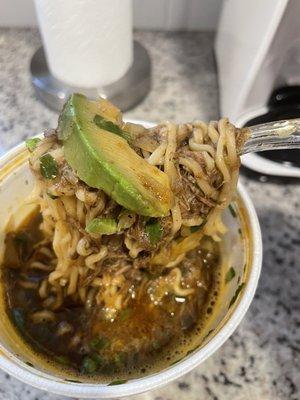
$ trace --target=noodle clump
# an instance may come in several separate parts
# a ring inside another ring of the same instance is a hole
[[[41,229],[44,239],[35,246],[35,254],[29,268],[46,271],[45,278],[38,284],[38,292],[48,313],[41,311],[32,316],[34,320],[41,318],[52,320],[54,310],[58,309],[69,299],[90,309],[95,305],[101,306],[107,319],[113,321],[121,310],[126,308],[129,302],[147,292],[154,305],[159,303],[164,296],[171,293],[177,296],[190,296],[201,282],[199,269],[192,265],[187,274],[181,266],[187,254],[197,248],[203,237],[208,237],[217,243],[226,230],[221,217],[222,211],[229,205],[235,191],[240,164],[239,155],[246,138],[246,131],[234,127],[226,118],[206,124],[201,121],[179,125],[167,122],[150,129],[120,121],[119,126],[134,135],[132,146],[136,153],[167,174],[173,195],[172,207],[168,216],[157,218],[144,217],[123,208],[101,190],[91,188],[81,181],[65,160],[63,144],[59,141],[55,130],[48,131],[32,152],[30,158],[30,166],[36,178],[36,185],[30,201],[39,204],[42,216]],[[117,224],[117,233],[102,234],[89,233],[85,227],[98,216],[113,219]],[[52,179],[46,179],[41,172],[41,156],[50,155],[56,162],[59,173]],[[151,235],[154,231],[154,241]]]

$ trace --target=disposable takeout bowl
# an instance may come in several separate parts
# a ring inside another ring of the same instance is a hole
[[[220,301],[208,322],[200,345],[175,364],[166,367],[161,371],[142,377],[112,384],[85,380],[81,378],[75,379],[66,374],[65,370],[57,371],[51,365],[41,361],[19,337],[6,314],[3,299],[3,287],[1,283],[0,332],[0,368],[20,380],[38,388],[61,395],[79,398],[114,398],[136,394],[160,387],[185,374],[203,362],[219,348],[235,330],[244,316],[253,298],[260,273],[262,258],[262,245],[260,227],[254,207],[244,187],[239,183],[238,188],[238,195],[231,208],[224,211],[224,220],[228,228],[223,240],[223,251],[227,258],[227,266],[234,266],[235,276],[225,284]],[[24,144],[20,144],[4,155],[0,160],[0,254],[4,244],[4,228],[9,215],[21,207],[33,188],[33,178],[27,162],[28,156]],[[223,271],[220,279],[226,280],[227,269]]]

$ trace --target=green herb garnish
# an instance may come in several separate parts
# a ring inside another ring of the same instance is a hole
[[[93,339],[92,339],[90,343],[90,345],[93,349],[98,350],[102,350],[108,347],[110,343],[109,339],[108,339],[105,337],[97,337]]]
[[[231,267],[227,272],[225,276],[225,283],[228,283],[235,277],[236,273],[233,267]]]
[[[231,205],[233,204],[229,204],[229,210],[231,214],[233,217],[234,218],[238,217],[237,216],[237,214],[233,206]]]
[[[109,386],[116,385],[124,384],[128,381],[126,380],[116,380],[111,382],[107,385]]]
[[[93,218],[87,225],[85,229],[88,233],[103,234],[109,235],[112,234],[116,233],[118,231],[117,226],[117,222],[115,219],[109,218]]]
[[[43,177],[47,179],[53,179],[57,177],[58,173],[58,166],[56,161],[50,154],[46,154],[40,157],[40,170]]]
[[[37,145],[41,140],[40,138],[30,138],[26,140],[25,139],[25,143],[27,148],[30,152],[32,152],[36,149]]]
[[[87,356],[85,357],[84,358],[82,364],[81,369],[83,373],[91,374],[95,372],[97,369],[97,363],[91,358]]]
[[[97,367],[101,365],[103,362],[103,360],[100,355],[96,352],[92,354],[91,357],[94,360],[97,365]]]
[[[156,245],[162,237],[163,235],[163,228],[159,222],[153,219],[150,219],[147,223],[145,227],[145,231],[149,238],[149,239],[151,245]]]
[[[70,361],[68,357],[64,355],[58,355],[60,356],[56,356],[55,359],[57,362],[63,365],[70,365]]]
[[[240,293],[243,288],[245,283],[241,283],[236,290],[234,295],[231,300],[229,306],[229,308],[234,304],[238,297]]]
[[[127,141],[130,142],[131,140],[131,136],[128,132],[124,131],[116,124],[111,121],[107,120],[103,117],[97,114],[96,114],[94,118],[94,123],[100,128],[107,131],[114,133],[123,138]]]

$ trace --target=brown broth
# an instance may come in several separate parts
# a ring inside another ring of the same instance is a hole
[[[138,288],[130,300],[113,321],[105,319],[101,306],[94,305],[90,310],[68,299],[54,312],[55,320],[33,323],[32,314],[43,309],[43,301],[38,293],[38,283],[47,276],[48,272],[27,268],[27,261],[32,255],[34,244],[40,240],[38,229],[38,220],[35,220],[23,231],[7,235],[3,278],[6,291],[7,313],[23,340],[27,342],[37,354],[41,354],[51,362],[64,367],[71,372],[82,375],[125,378],[138,376],[169,365],[177,361],[193,348],[202,331],[207,313],[211,313],[212,298],[218,296],[218,280],[220,260],[217,247],[214,243],[212,252],[198,249],[190,253],[180,266],[183,275],[188,277],[189,269],[198,266],[201,282],[194,293],[184,298],[173,294],[166,295],[156,305],[149,295],[149,287],[156,278],[145,273],[145,289]],[[24,287],[24,281],[32,283],[33,288]],[[67,329],[64,334],[57,334]]]

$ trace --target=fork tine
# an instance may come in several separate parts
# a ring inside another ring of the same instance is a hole
[[[246,142],[241,154],[246,154],[250,152],[258,152],[267,150],[284,149],[300,149],[300,119],[292,119],[288,120],[277,121],[256,125],[249,127],[250,133],[250,137]]]

